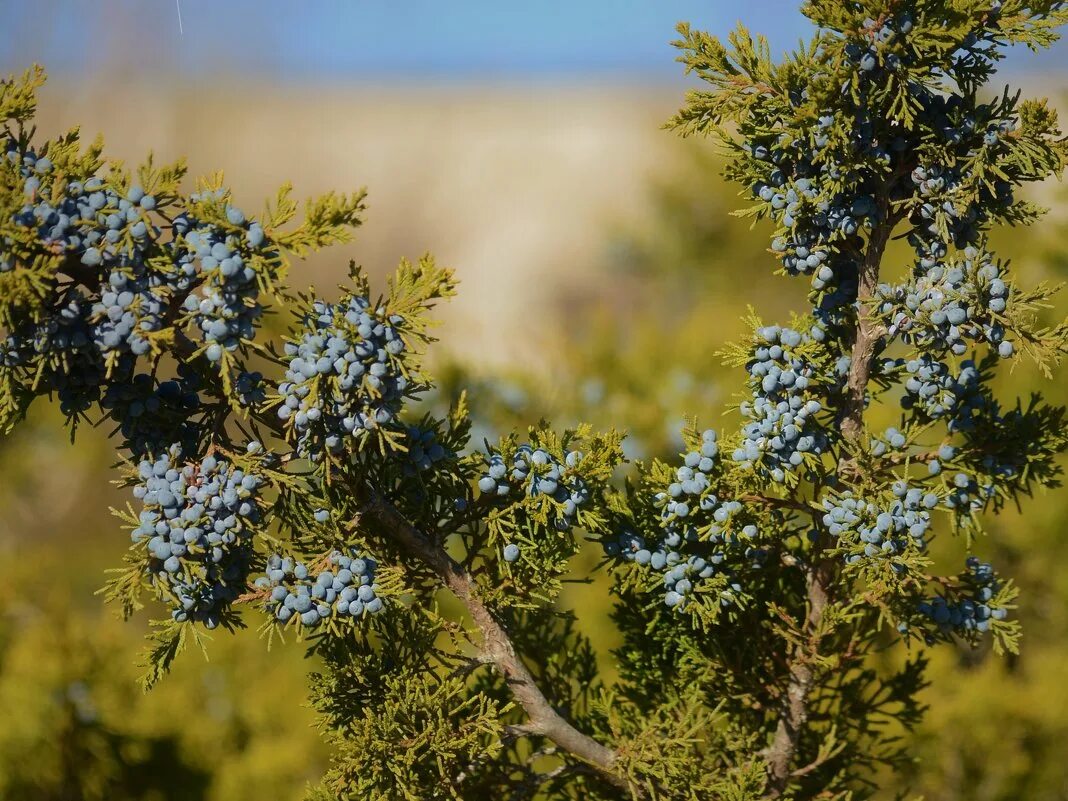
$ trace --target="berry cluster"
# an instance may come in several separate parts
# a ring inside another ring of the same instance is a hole
[[[896,72],[908,58],[891,51],[891,45],[900,41],[910,33],[913,27],[913,20],[911,14],[904,12],[895,17],[885,17],[881,21],[866,17],[862,24],[862,30],[865,38],[859,42],[852,42],[846,46],[845,53],[854,65],[860,78],[867,81],[875,80],[888,72]]]
[[[961,363],[959,373],[954,377],[950,365],[927,354],[923,354],[916,358],[907,360],[899,359],[885,365],[887,371],[903,367],[908,376],[904,383],[905,393],[901,400],[902,407],[907,410],[916,410],[929,420],[945,420],[950,431],[968,431],[974,427],[978,417],[985,407],[985,400],[980,390],[981,373],[973,361],[967,360]]]
[[[10,332],[0,344],[0,367],[19,368],[32,374],[32,388],[36,394],[56,394],[62,412],[69,417],[83,413],[100,399],[101,387],[105,382],[109,371],[93,341],[93,329],[88,319],[90,305],[79,289],[69,289],[55,313],[40,320],[31,321]],[[112,366],[112,375],[118,377],[127,376],[132,368],[133,356],[125,356]]]
[[[589,490],[580,476],[575,472],[583,457],[581,451],[570,451],[566,455],[563,463],[545,449],[523,444],[511,455],[509,468],[502,453],[492,453],[486,456],[486,471],[477,483],[484,496],[502,498],[509,496],[515,490],[525,497],[550,499],[555,502],[552,516],[556,528],[562,531],[570,530],[575,525],[579,508],[589,500]]]
[[[51,159],[37,156],[33,149],[20,153],[18,141],[7,135],[4,148],[8,163],[19,165],[19,172],[23,179],[23,193],[25,204],[14,216],[14,222],[22,227],[35,229],[37,238],[54,253],[77,253],[88,268],[138,259],[142,246],[153,229],[145,213],[155,209],[156,199],[138,187],[131,187],[124,197],[106,186],[100,178],[92,177],[85,181],[73,181],[57,187]]]
[[[1014,198],[1011,184],[1003,179],[994,182],[992,187],[984,184],[978,188],[978,199],[961,209],[958,198],[966,191],[967,176],[958,168],[944,167],[940,165],[927,165],[914,168],[911,178],[921,201],[910,217],[913,228],[908,237],[921,261],[921,267],[929,267],[945,256],[949,245],[961,247],[977,242],[982,227],[989,221],[990,209],[1006,208],[1013,203]],[[975,119],[967,116],[959,130],[948,126],[943,130],[947,140],[953,143],[964,141],[967,148],[974,146]],[[955,98],[942,102],[951,103]]]
[[[442,444],[438,442],[436,433],[430,429],[424,430],[411,425],[407,430],[407,463],[404,468],[406,473],[413,475],[428,470],[436,463],[453,456]]]
[[[99,404],[118,425],[125,447],[138,457],[162,454],[174,443],[180,443],[185,452],[193,452],[199,433],[198,427],[189,418],[200,406],[200,379],[188,365],[179,365],[177,378],[157,384],[150,374],[137,374],[127,383],[109,383]]]
[[[702,433],[700,447],[683,455],[683,465],[676,469],[675,478],[666,489],[655,494],[653,503],[660,511],[660,527],[657,540],[651,543],[627,527],[615,538],[604,541],[605,554],[661,573],[665,605],[684,610],[697,589],[715,575],[726,575],[730,583],[718,593],[720,605],[726,607],[737,601],[742,590],[741,584],[734,580],[735,567],[743,561],[758,569],[764,561],[765,551],[754,544],[759,532],[741,503],[735,500],[721,500],[711,490],[711,478],[718,454],[716,431],[707,430]]]
[[[808,455],[818,456],[826,451],[832,438],[830,430],[816,417],[824,407],[817,395],[813,381],[817,376],[817,369],[798,349],[809,337],[792,329],[769,326],[758,330],[759,343],[747,367],[753,400],[741,404],[741,413],[752,421],[743,428],[743,442],[733,455],[734,460],[757,470],[762,475],[778,483],[785,482],[787,473],[794,473]]]
[[[1004,359],[1012,356],[1015,347],[1005,337],[1004,327],[996,321],[996,316],[1005,311],[1009,294],[1002,269],[970,245],[965,251],[966,260],[961,265],[937,264],[928,268],[918,268],[912,282],[899,286],[882,284],[878,287],[879,311],[887,322],[888,335],[930,353],[949,351],[958,357],[966,354],[970,342],[988,342]]]
[[[234,380],[234,389],[242,406],[246,408],[256,407],[267,400],[267,386],[264,380],[264,376],[258,371],[247,371],[243,370],[238,372]]]
[[[969,474],[962,472],[957,472],[953,477],[949,495],[945,498],[945,505],[952,509],[964,512],[981,510],[989,499],[995,495],[995,485],[990,481],[985,482],[982,486]]]
[[[198,284],[186,297],[183,303],[187,318],[200,333],[203,342],[208,343],[204,354],[212,362],[221,361],[224,352],[235,352],[243,341],[253,340],[256,323],[264,311],[259,301],[259,278],[249,256],[254,253],[268,253],[269,244],[260,223],[248,221],[240,209],[224,201],[225,193],[218,190],[204,195],[194,194],[190,198],[194,203],[204,200],[221,202],[229,225],[226,229],[200,221],[186,212],[175,218],[174,227],[177,234],[175,259],[181,282],[189,283],[194,276],[198,276]]]
[[[681,519],[689,517],[691,509],[701,508],[710,511],[715,502],[714,496],[704,494],[710,485],[710,475],[715,465],[715,460],[719,452],[716,432],[710,429],[703,432],[700,448],[684,455],[684,464],[676,470],[676,480],[669,485],[666,492],[658,493],[656,497],[657,504],[662,506],[661,515],[664,520]]]
[[[702,584],[720,573],[730,576],[733,571],[725,563],[729,555],[720,536],[717,548],[702,544],[694,526],[669,525],[655,546],[649,547],[644,538],[628,529],[624,529],[616,539],[604,541],[605,554],[661,573],[664,605],[683,611]],[[742,591],[741,583],[734,581],[719,593],[719,604],[725,608],[735,602]],[[709,551],[703,556],[695,553],[685,554],[681,551],[687,548]]]
[[[311,629],[330,618],[357,618],[365,614],[375,614],[384,608],[383,599],[378,596],[375,581],[376,563],[370,557],[333,551],[319,571],[289,557],[273,555],[268,559],[267,574],[256,579],[255,586],[261,590],[270,590],[264,609],[278,622],[284,624],[291,619],[297,619],[303,627]]]
[[[851,212],[867,212],[867,206],[862,202],[847,203],[840,197],[834,202],[819,199],[821,193],[818,180],[808,177],[798,177],[790,180],[779,170],[774,170],[769,177],[772,183],[757,185],[755,195],[767,203],[771,214],[784,228],[790,229],[789,234],[775,237],[770,248],[780,257],[785,271],[790,275],[810,274],[820,269],[820,281],[830,281],[829,266],[826,271],[820,268],[831,256],[830,243],[836,232],[848,236],[855,234],[858,228],[857,218]],[[811,209],[806,209],[806,203],[812,205]]]
[[[670,608],[684,609],[694,590],[695,583],[711,578],[716,572],[715,563],[695,555],[690,555],[683,561],[679,561],[671,565],[666,565],[663,573],[664,604]],[[721,604],[725,606],[731,602],[733,595],[725,591],[721,596]],[[738,592],[742,588],[738,585]]]
[[[938,496],[933,493],[925,493],[917,488],[908,488],[904,482],[898,481],[893,486],[894,500],[887,506],[856,497],[850,492],[824,499],[822,503],[825,512],[822,521],[831,535],[856,550],[847,554],[846,561],[853,564],[865,556],[870,559],[902,553],[911,546],[921,550],[926,548],[926,534],[931,524],[930,511],[938,505]]]
[[[973,632],[984,633],[989,630],[992,620],[1004,620],[1007,616],[1007,609],[991,603],[1000,586],[991,564],[982,562],[977,557],[969,556],[966,562],[967,570],[963,578],[968,595],[951,599],[944,596],[937,596],[920,604],[919,611],[937,625],[943,633],[969,634]]]
[[[906,447],[907,441],[906,435],[895,427],[888,427],[880,437],[873,437],[870,445],[872,454],[878,457],[886,455],[889,451],[901,451]]]
[[[97,301],[80,305],[80,311],[91,324],[89,336],[101,351],[143,355],[150,350],[149,334],[161,329],[171,290],[166,274],[148,260],[149,251],[159,233],[149,214],[156,207],[156,199],[135,185],[121,194],[98,177],[62,183],[53,173],[53,164],[47,157],[38,158],[32,149],[20,154],[17,141],[9,137],[4,146],[9,163],[20,163],[25,204],[13,217],[14,224],[33,231],[43,247],[54,254],[63,254],[93,275],[102,274],[104,278]],[[2,260],[13,264],[15,260],[5,255]]]
[[[159,592],[174,603],[172,615],[176,621],[202,621],[211,629],[218,624],[222,611],[245,590],[252,554],[252,533],[263,517],[258,492],[264,481],[258,474],[240,469],[226,459],[208,455],[198,462],[184,460],[181,446],[174,445],[154,460],[149,456],[141,460],[138,467],[140,481],[133,489],[134,496],[142,501],[139,524],[132,532],[132,541],[144,545],[146,568]]]
[[[18,264],[32,265],[40,252],[58,259],[60,270],[75,280],[55,286],[48,314],[16,318],[0,348],[0,365],[18,370],[33,395],[57,393],[64,413],[72,417],[85,413],[110,388],[107,410],[122,415],[125,395],[144,395],[144,384],[132,387],[138,359],[168,340],[159,336],[168,328],[192,323],[206,343],[206,358],[216,361],[254,336],[254,325],[263,311],[257,299],[261,285],[270,285],[274,275],[269,268],[282,264],[260,224],[249,220],[229,203],[224,189],[191,195],[189,210],[175,209],[168,189],[160,198],[121,178],[72,180],[69,169],[57,169],[51,160],[23,146],[7,133],[0,142],[5,170],[13,170],[24,202],[10,218],[15,231],[27,232],[33,246],[29,252],[15,252],[17,240],[24,249],[26,236],[0,238],[0,264],[7,273]],[[195,216],[214,218],[221,214],[227,221],[210,223]],[[130,398],[134,410],[148,397]]]
[[[285,380],[278,388],[282,401],[277,413],[295,439],[299,453],[318,459],[324,451],[334,454],[341,452],[348,441],[394,423],[409,385],[401,358],[407,348],[398,327],[405,321],[398,315],[386,316],[383,309],[375,309],[365,296],[351,295],[335,305],[317,300],[305,316],[304,329],[299,339],[286,344],[285,351],[289,359]]]
[[[758,182],[753,188],[754,197],[765,203],[764,209],[785,231],[772,240],[771,249],[780,258],[785,272],[791,275],[814,274],[813,287],[821,290],[833,282],[836,274],[832,268],[833,245],[839,240],[854,236],[866,222],[878,215],[872,196],[862,193],[853,196],[840,192],[830,195],[824,184],[837,183],[840,176],[835,167],[827,164],[814,166],[815,153],[797,150],[801,142],[777,142],[770,147],[762,144],[746,146],[755,160],[768,162],[771,166],[765,181]],[[817,134],[817,146],[821,137]]]

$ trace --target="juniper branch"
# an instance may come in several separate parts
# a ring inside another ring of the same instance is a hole
[[[464,606],[482,637],[481,655],[501,671],[513,695],[530,718],[522,727],[526,733],[544,736],[558,746],[594,768],[601,777],[620,789],[629,790],[629,782],[617,768],[617,753],[578,730],[555,710],[537,685],[533,676],[518,654],[506,630],[481,600],[473,579],[443,548],[414,526],[391,504],[371,488],[366,486],[358,489],[362,496],[362,514],[365,520],[381,528],[408,554],[431,569]]]
[[[789,678],[773,742],[766,752],[769,777],[767,798],[781,797],[793,775],[792,763],[808,718],[808,701],[817,679],[814,661],[818,655],[823,617],[839,573],[838,562],[819,555],[826,543],[818,542],[806,582],[807,616],[803,628],[807,635],[796,648],[789,661]],[[884,193],[878,200],[883,221],[873,228],[860,268],[859,295],[862,310],[858,313],[855,336],[840,419],[840,429],[849,449],[855,449],[860,443],[864,430],[863,417],[867,389],[876,348],[880,335],[878,324],[865,313],[865,304],[873,295],[877,286],[881,261],[895,223],[889,215],[888,202]],[[849,454],[838,467],[841,473],[855,472],[855,458]]]

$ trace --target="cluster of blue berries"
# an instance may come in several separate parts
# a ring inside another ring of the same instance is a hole
[[[883,179],[864,170],[847,166],[869,156],[886,169],[892,164],[893,154],[903,152],[909,144],[900,136],[884,143],[876,122],[869,118],[867,109],[858,107],[848,118],[853,125],[832,141],[831,130],[841,115],[829,110],[817,116],[806,136],[761,133],[742,144],[761,177],[750,187],[754,197],[764,203],[762,210],[780,225],[770,248],[781,260],[785,273],[811,275],[812,299],[821,337],[835,334],[838,328],[853,320],[858,294],[858,267],[856,254],[862,246],[859,238],[881,215],[874,190]],[[809,100],[808,88],[789,92],[792,104],[799,107]],[[871,54],[857,54],[858,61],[874,68],[876,62]]]
[[[913,227],[908,237],[925,269],[944,256],[948,245],[963,247],[977,242],[981,231],[993,216],[1014,203],[1011,169],[1000,177],[978,181],[969,163],[985,151],[987,159],[1016,128],[1013,105],[1003,103],[968,105],[960,95],[923,89],[916,91],[916,98],[928,129],[938,132],[949,154],[933,163],[921,163],[911,172],[911,185],[921,201],[913,204],[909,219]],[[972,58],[978,60],[986,55],[980,50],[972,50]]]
[[[686,518],[699,507],[707,511],[711,508],[709,504],[715,504],[715,497],[704,493],[710,486],[710,476],[715,466],[719,449],[716,432],[710,429],[703,432],[699,449],[688,452],[683,458],[684,463],[676,471],[676,480],[669,485],[666,492],[658,493],[656,497],[657,504],[661,507],[661,517],[666,520]]]
[[[416,426],[410,426],[407,430],[407,447],[405,473],[412,474],[427,471],[435,464],[454,455],[449,451],[438,441],[436,433],[430,429],[423,430]]]
[[[5,155],[9,163],[18,164],[23,183],[24,206],[14,215],[14,222],[24,227],[36,229],[38,239],[56,253],[72,252],[81,255],[83,264],[90,267],[138,260],[144,243],[153,229],[145,213],[154,210],[156,203],[155,198],[136,186],[130,188],[125,197],[106,187],[100,178],[92,177],[83,182],[73,180],[65,185],[60,193],[53,191],[53,162],[47,157],[40,157],[31,149],[20,154],[18,141],[8,135],[4,144]]]
[[[974,465],[975,475],[957,471],[947,478],[949,492],[944,504],[949,508],[964,513],[983,509],[990,500],[995,498],[999,489],[1010,485],[1026,471],[1026,460],[1018,449],[1018,438],[1001,434],[1005,430],[1013,431],[1013,421],[1021,412],[1017,409],[1005,415],[996,401],[988,399],[984,412],[984,425],[966,433],[973,456],[979,456],[978,463]],[[944,443],[939,449],[937,457],[927,462],[931,476],[941,475],[957,454],[956,448]]]
[[[767,202],[772,217],[789,231],[788,235],[778,236],[772,241],[771,250],[780,256],[785,271],[790,275],[812,274],[827,262],[831,255],[830,243],[837,238],[852,236],[860,229],[864,219],[873,216],[876,210],[873,200],[865,195],[850,199],[840,193],[831,200],[821,198],[821,185],[818,177],[797,177],[790,180],[779,170],[774,170],[770,177],[772,184],[758,184],[755,191],[758,198]],[[825,283],[830,280],[825,270],[821,280]]]
[[[671,608],[684,609],[701,583],[721,574],[728,575],[730,584],[719,592],[719,604],[725,607],[737,602],[742,588],[732,577],[737,563],[742,559],[757,569],[763,564],[766,552],[754,544],[758,536],[758,530],[739,501],[718,498],[711,490],[711,479],[719,452],[716,431],[707,430],[702,433],[699,447],[683,455],[683,462],[666,490],[655,493],[654,502],[660,513],[662,527],[655,542],[648,542],[629,528],[624,528],[616,538],[604,540],[605,555],[645,567],[662,574],[664,603]]]
[[[523,496],[533,498],[543,497],[552,499],[557,504],[553,516],[555,527],[562,531],[570,530],[575,524],[579,509],[589,500],[590,494],[588,487],[576,471],[583,457],[581,451],[570,451],[566,455],[563,463],[545,449],[524,444],[516,449],[509,460],[511,468],[501,453],[493,453],[486,456],[486,471],[478,482],[479,489],[484,496],[495,498],[506,498],[516,491]]]
[[[977,416],[985,409],[985,400],[980,390],[981,373],[973,361],[967,360],[961,363],[959,374],[953,375],[951,366],[927,354],[908,360],[898,359],[884,365],[887,371],[903,367],[908,376],[904,384],[905,393],[900,402],[905,410],[916,410],[930,420],[945,420],[950,431],[968,431],[975,427]]]
[[[831,266],[823,265],[812,278],[812,285],[814,292],[812,313],[817,323],[808,332],[813,341],[823,342],[838,329],[849,324],[855,313],[857,302],[859,282],[855,263],[841,257],[834,261]],[[844,375],[846,371],[842,370],[840,374]]]
[[[686,559],[664,567],[663,571],[664,603],[666,607],[684,609],[695,589],[695,583],[711,578],[716,572],[716,565],[700,556],[690,555]],[[721,598],[722,605],[728,605],[733,596],[725,592]]]
[[[945,501],[945,505],[952,509],[964,512],[981,510],[989,499],[993,497],[996,491],[993,482],[987,481],[981,486],[973,477],[963,472],[958,472],[953,477],[950,492]]]
[[[247,408],[255,407],[267,400],[267,385],[261,372],[240,370],[234,380],[234,389],[242,405]]]
[[[294,436],[299,453],[319,459],[323,451],[340,454],[347,442],[394,423],[409,385],[402,362],[406,347],[399,328],[405,321],[398,315],[386,315],[383,309],[374,309],[367,297],[351,295],[334,305],[317,299],[304,320],[305,327],[299,340],[285,344],[285,352],[289,359],[285,380],[278,388],[282,401],[277,414]]]
[[[921,489],[909,487],[899,480],[893,487],[894,500],[887,506],[856,497],[850,492],[824,499],[822,503],[825,512],[822,521],[831,535],[848,544],[859,547],[859,552],[848,553],[846,563],[855,563],[864,558],[889,557],[903,552],[911,546],[921,550],[926,549],[926,535],[931,524],[930,513],[939,503],[938,496],[933,493],[924,493]]]
[[[752,421],[743,427],[743,442],[733,455],[734,460],[757,470],[763,475],[778,483],[785,482],[787,473],[795,472],[807,455],[817,456],[826,451],[831,440],[830,432],[817,417],[823,409],[814,381],[818,374],[815,366],[798,349],[811,338],[792,329],[770,326],[759,329],[754,357],[747,366],[753,399],[741,405],[741,413]]]
[[[78,289],[70,289],[55,313],[39,320],[32,320],[8,333],[0,345],[0,366],[7,368],[20,368],[31,372],[35,394],[56,394],[62,412],[69,417],[83,413],[100,399],[101,387],[108,376],[108,369],[93,341],[93,330],[88,320],[89,303]],[[125,355],[110,367],[112,375],[120,378],[128,375],[132,367],[133,356]]]
[[[200,378],[188,365],[179,364],[177,377],[157,384],[150,374],[135,374],[129,382],[108,384],[99,404],[118,425],[125,447],[138,457],[164,453],[172,443],[180,443],[188,453],[194,448],[199,434],[198,427],[188,418],[200,408]]]
[[[862,24],[865,37],[864,42],[850,42],[845,49],[846,55],[855,66],[860,76],[867,80],[874,80],[886,71],[893,72],[899,69],[905,60],[902,55],[888,50],[887,46],[911,32],[913,25],[912,17],[907,11],[895,17],[887,17],[881,22],[867,17]]]
[[[663,591],[662,601],[667,606],[681,611],[685,609],[703,583],[722,573],[731,577],[734,569],[726,563],[731,554],[724,543],[729,539],[732,548],[737,548],[739,538],[718,536],[715,543],[706,544],[701,541],[695,527],[671,524],[666,527],[658,542],[650,545],[639,535],[626,528],[616,538],[605,540],[604,547],[606,555],[650,569],[661,574]],[[733,579],[726,588],[719,591],[719,604],[724,607],[736,603],[742,591],[742,585]],[[685,554],[683,550],[699,548],[707,553],[703,555],[696,553]],[[755,527],[747,526],[746,533],[755,535]]]
[[[181,446],[175,445],[155,459],[146,456],[138,465],[140,480],[132,492],[143,504],[138,527],[132,531],[132,540],[145,548],[146,568],[158,590],[174,604],[172,616],[176,621],[200,621],[212,629],[219,623],[221,613],[244,591],[252,557],[252,537],[256,526],[262,519],[259,491],[264,482],[258,474],[240,469],[225,458],[209,455],[198,461],[185,461]]]
[[[892,451],[902,451],[906,446],[907,442],[907,438],[905,434],[895,427],[888,427],[881,436],[873,437],[871,441],[871,451],[874,456],[881,457]]]
[[[957,471],[953,474],[947,485],[949,490],[944,502],[947,508],[966,513],[981,510],[996,491],[993,480],[985,480],[981,486],[977,480],[967,473]],[[1018,474],[1018,469],[1014,464],[1000,462],[990,453],[982,458],[981,463],[989,475],[1000,480],[1009,480]],[[948,443],[940,446],[936,456],[928,462],[928,470],[931,476],[940,476],[944,471],[947,464],[957,457],[957,449]]]
[[[992,187],[983,185],[979,188],[979,198],[962,209],[957,206],[966,178],[959,169],[933,165],[915,167],[911,175],[912,181],[920,197],[925,199],[909,217],[913,227],[908,237],[921,261],[921,266],[929,267],[946,255],[948,245],[965,246],[976,242],[983,225],[988,221],[991,209],[1006,208],[1014,202],[1012,186],[1008,181],[1000,180],[994,182]],[[964,129],[969,135],[974,129],[974,120],[968,120]],[[965,138],[959,132],[954,138]]]
[[[780,228],[771,245],[787,273],[811,275],[817,317],[828,333],[845,321],[857,299],[856,237],[880,216],[873,189],[882,178],[848,166],[870,157],[889,170],[898,155],[919,145],[904,127],[897,136],[881,135],[882,121],[871,118],[868,107],[860,105],[847,114],[826,111],[813,120],[808,135],[767,134],[775,121],[770,118],[741,144],[758,176],[749,190]],[[965,108],[961,97],[916,84],[911,99],[927,126],[939,132],[946,146],[960,157],[955,165],[925,164],[916,167],[909,180],[891,186],[894,201],[910,201],[911,241],[925,270],[946,257],[948,246],[974,245],[991,215],[1010,206],[1014,198],[1010,179],[978,183],[964,166],[978,149],[996,147],[1016,128],[1010,107],[1001,102]],[[1004,356],[1012,355],[1013,345],[1003,340],[1004,331],[989,318],[1003,309],[1006,296],[991,276],[990,294],[953,305],[952,292],[945,300],[946,309],[936,309],[937,299],[924,287],[891,291],[886,299],[902,306],[908,294],[918,294],[913,312],[930,300],[922,315],[924,325],[930,325],[930,314],[955,353],[962,355],[964,344],[957,339],[976,338],[973,331],[951,330],[951,326],[980,326],[984,338]],[[905,41],[914,24],[910,13],[904,12],[866,20],[856,39],[845,46],[846,57],[855,64],[860,82],[880,81],[913,57]],[[980,31],[961,46],[979,61],[988,56],[981,47],[990,40]],[[811,99],[807,87],[789,92],[791,104],[800,108]],[[832,139],[830,132],[838,119],[850,122],[848,129]],[[961,196],[979,195],[967,204],[960,203]],[[959,307],[967,313],[962,323],[948,322],[961,317]],[[932,275],[934,284],[944,280]]]
[[[761,182],[753,187],[754,196],[765,202],[771,218],[789,231],[772,239],[771,249],[781,260],[784,270],[791,275],[813,275],[813,287],[820,290],[834,282],[835,272],[832,268],[832,242],[852,236],[877,215],[877,208],[871,196],[864,194],[852,196],[840,192],[828,198],[822,184],[824,178],[834,179],[829,164],[816,170],[805,157],[795,161],[790,155],[775,148],[757,146],[749,149],[758,160],[767,160],[777,165],[769,172],[767,183]],[[791,178],[783,168],[791,169],[794,174]]]
[[[0,365],[22,370],[34,394],[57,394],[64,413],[72,417],[88,411],[108,385],[121,388],[133,381],[137,359],[151,352],[154,335],[171,325],[193,323],[206,343],[206,357],[214,361],[254,335],[253,326],[262,311],[257,299],[261,281],[253,264],[280,264],[260,223],[252,222],[227,202],[224,190],[192,196],[193,203],[205,200],[222,203],[228,223],[217,226],[197,219],[188,211],[161,213],[163,201],[139,186],[110,185],[97,176],[71,181],[47,158],[25,148],[7,134],[0,142],[3,157],[21,176],[24,205],[13,214],[12,224],[30,229],[40,247],[66,260],[61,269],[78,279],[74,284],[57,287],[50,315],[15,323],[0,346]],[[0,239],[0,264],[7,273],[17,264],[11,238]],[[109,396],[109,411],[122,410],[122,391]],[[179,307],[185,312],[183,317],[173,318]]]
[[[186,213],[179,215],[174,222],[175,231],[180,235],[175,259],[181,278],[187,283],[196,275],[199,282],[185,299],[183,305],[189,320],[200,332],[202,340],[207,344],[205,355],[212,362],[221,361],[224,353],[236,351],[242,342],[252,340],[256,323],[264,311],[259,301],[259,280],[249,255],[256,253],[267,254],[270,246],[261,224],[247,220],[242,210],[226,202],[224,209],[230,227],[226,229],[199,221]],[[210,198],[219,202],[226,194],[217,189]],[[203,198],[195,193],[191,198],[194,203]]]
[[[977,557],[969,556],[966,562],[967,571],[964,580],[970,597],[962,597],[952,600],[940,595],[920,604],[919,611],[937,625],[943,633],[969,634],[973,632],[984,633],[988,631],[993,620],[1004,620],[1007,616],[1008,609],[991,603],[1000,586],[991,564],[982,562]]]
[[[1007,136],[1011,135],[1017,128],[1016,120],[1011,119],[1005,119],[989,125],[984,135],[984,144],[989,148],[993,148]]]
[[[995,316],[1005,311],[1009,292],[1000,267],[970,245],[965,251],[966,259],[961,266],[937,264],[928,268],[919,268],[912,282],[899,286],[881,284],[878,288],[879,310],[887,321],[888,335],[927,351],[949,351],[958,357],[966,354],[970,342],[988,342],[1004,358],[1012,357],[1014,350],[1013,342],[1006,340],[1003,326],[997,322]]]
[[[284,624],[293,619],[297,619],[304,628],[313,629],[328,619],[358,618],[365,614],[376,614],[384,608],[383,600],[377,593],[375,582],[376,562],[368,556],[358,556],[355,551],[347,554],[335,550],[330,554],[326,564],[320,571],[290,558],[272,554],[268,561],[266,575],[256,579],[255,588],[269,592],[264,609],[278,622]]]
[[[750,544],[758,532],[752,523],[737,526],[737,532],[724,530],[704,536],[698,535],[696,527],[672,522],[666,526],[655,543],[647,543],[644,537],[626,529],[615,538],[604,541],[604,554],[660,573],[663,584],[663,603],[668,607],[684,609],[703,582],[722,574],[728,577],[729,585],[718,593],[720,606],[727,607],[738,600],[742,587],[733,577],[737,560],[743,559],[756,569],[763,565],[767,552]],[[720,517],[724,526],[741,511],[741,504],[736,501],[726,501],[721,504],[713,500],[712,507],[722,513]]]
[[[90,336],[103,353],[117,352],[143,355],[150,350],[148,335],[161,329],[170,291],[166,274],[153,267],[146,257],[160,231],[153,224],[149,214],[156,206],[155,198],[134,185],[123,196],[96,177],[65,183],[59,191],[51,186],[53,167],[51,160],[28,151],[20,156],[17,142],[9,137],[5,143],[6,158],[14,164],[20,160],[25,204],[13,217],[14,224],[34,230],[40,243],[54,253],[67,255],[95,273],[101,271],[104,277],[99,299],[84,310],[92,323]]]
[[[134,263],[128,266],[114,266],[108,274],[98,301],[92,305],[90,318],[94,325],[94,340],[104,354],[129,352],[137,357],[149,352],[151,346],[147,335],[163,328],[170,290],[164,276],[154,272],[142,264]],[[82,260],[83,264],[92,251],[87,251]]]

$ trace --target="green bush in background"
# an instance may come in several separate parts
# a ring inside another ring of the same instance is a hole
[[[304,706],[304,676],[310,665],[298,649],[275,648],[268,654],[265,641],[253,638],[214,637],[208,662],[196,655],[175,666],[165,693],[143,693],[138,682],[147,618],[126,624],[95,594],[123,551],[106,499],[119,503],[121,494],[108,486],[113,453],[100,432],[92,431],[73,449],[54,409],[37,409],[27,424],[0,442],[0,509],[0,654],[0,799],[52,801],[241,801],[266,798],[297,799],[324,771],[328,754],[315,729],[313,712]]]

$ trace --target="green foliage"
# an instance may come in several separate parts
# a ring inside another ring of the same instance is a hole
[[[328,754],[312,732],[313,714],[291,700],[303,690],[304,661],[298,653],[273,652],[269,661],[261,660],[262,646],[255,638],[217,638],[211,644],[211,663],[182,659],[161,690],[144,695],[138,685],[137,644],[144,630],[143,618],[124,624],[93,598],[91,582],[99,582],[100,559],[73,541],[61,546],[38,544],[25,565],[7,557],[0,571],[0,695],[6,710],[0,741],[0,797],[90,801],[250,801],[272,793],[285,798],[295,797],[326,768]],[[63,584],[40,582],[43,574],[65,577]],[[85,515],[72,514],[70,527],[85,526]],[[83,572],[69,571],[72,553]],[[6,459],[18,443],[4,442]]]
[[[235,209],[219,175],[182,194],[183,166],[141,168],[136,181],[116,163],[104,179],[98,147],[82,153],[74,133],[34,151],[28,133],[39,72],[3,85],[5,158],[0,169],[0,322],[10,334],[0,360],[3,424],[14,426],[34,398],[56,392],[71,423],[100,412],[114,420],[140,510],[120,512],[134,541],[126,564],[104,591],[130,617],[148,592],[171,611],[154,625],[144,684],[157,684],[191,641],[206,648],[204,629],[238,630],[255,614],[268,644],[294,634],[318,665],[308,681],[332,765],[308,798],[459,798],[861,799],[877,795],[879,771],[903,769],[910,757],[900,734],[921,722],[928,646],[946,642],[1016,652],[1018,588],[972,554],[987,519],[1024,495],[1059,484],[1063,409],[1034,399],[1004,411],[993,394],[997,363],[1024,353],[1049,374],[1065,349],[1068,327],[1040,322],[1050,289],[1021,290],[986,248],[994,223],[1031,223],[1041,210],[1014,194],[1017,187],[1061,172],[1068,152],[1051,108],[1007,95],[985,103],[977,95],[1007,44],[1048,45],[1066,14],[1058,4],[826,2],[804,6],[821,30],[808,47],[774,64],[766,43],[739,29],[728,43],[681,26],[683,62],[713,89],[692,93],[673,127],[717,137],[726,154],[725,173],[753,202],[738,215],[775,226],[772,249],[787,274],[811,275],[810,310],[783,327],[764,325],[751,312],[740,344],[725,347],[726,366],[748,372],[737,431],[684,429],[681,460],[638,462],[628,480],[620,435],[538,425],[478,448],[464,395],[443,415],[417,405],[435,386],[423,367],[433,308],[456,284],[430,257],[402,264],[379,298],[355,267],[338,303],[287,293],[287,257],[346,240],[363,210],[363,193],[311,201],[299,226],[286,188],[257,223]],[[602,581],[578,569],[585,539],[603,548],[621,644],[609,677],[573,615],[558,608],[568,580]],[[262,294],[281,298],[294,326],[280,351],[257,340]],[[910,278],[893,286],[879,273],[896,232],[913,246]],[[969,557],[961,574],[939,575],[930,543],[946,532]],[[891,414],[899,425],[880,435],[870,420]],[[128,314],[138,329],[111,336]],[[58,207],[82,215],[59,225]]]

